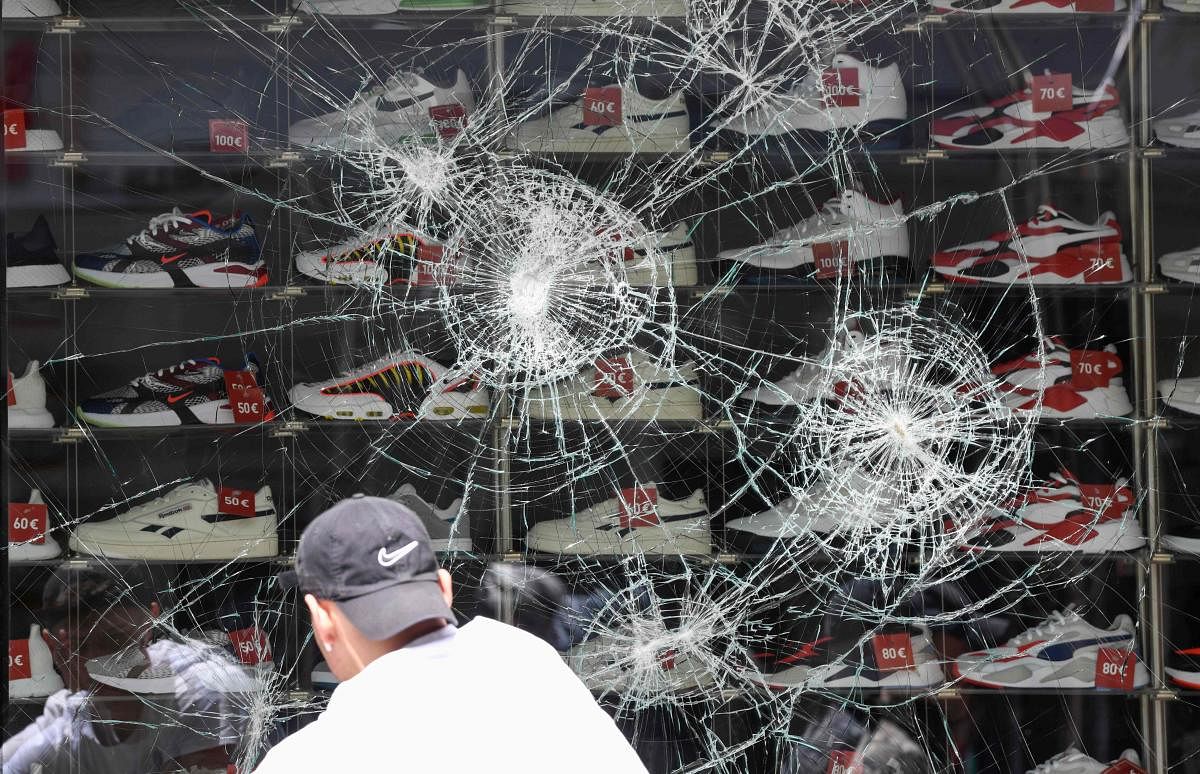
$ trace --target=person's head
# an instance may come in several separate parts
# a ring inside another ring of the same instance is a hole
[[[133,646],[145,647],[153,639],[155,623],[161,612],[157,587],[150,574],[137,567],[127,567],[121,572],[92,569],[60,569],[51,576],[43,588],[42,605],[37,617],[43,627],[43,637],[50,649],[55,667],[70,690],[75,691],[94,686],[86,668],[88,660],[116,653]]]
[[[300,588],[311,616],[314,639],[333,674],[341,681],[349,680],[375,659],[456,620],[451,610],[452,588],[450,574],[438,567],[427,531],[412,510],[392,500],[358,495],[341,501],[315,519],[302,534],[294,572],[285,579]]]

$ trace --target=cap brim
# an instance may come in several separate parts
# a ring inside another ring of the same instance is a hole
[[[353,599],[337,601],[338,607],[364,636],[373,640],[381,640],[389,638],[413,625],[426,620],[441,618],[452,624],[457,624],[457,619],[443,598],[440,586],[434,581],[422,580],[391,586]]]

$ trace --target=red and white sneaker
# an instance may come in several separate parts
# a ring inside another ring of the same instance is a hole
[[[1040,416],[1046,418],[1088,418],[1125,416],[1132,412],[1132,406],[1122,380],[1123,364],[1113,345],[1106,345],[1103,350],[1071,349],[1058,337],[1050,337],[1043,342],[1045,351],[1043,359],[1035,352],[992,366],[992,373],[999,380],[998,388],[1004,395],[1005,404],[1017,411],[1040,411]]]
[[[303,252],[296,255],[296,269],[302,274],[324,282],[375,287],[388,285],[431,286],[448,284],[451,278],[444,263],[444,247],[433,241],[408,232],[391,232],[383,235],[349,240],[327,248]]]
[[[1122,251],[1122,230],[1113,212],[1104,212],[1094,224],[1084,223],[1049,205],[1040,205],[1035,216],[1011,230],[994,234],[983,240],[953,247],[934,253],[932,267],[947,280],[964,283],[992,283],[1005,284],[1020,282],[1039,285],[1088,284],[1115,284],[1132,281],[1132,273],[1129,261]]]
[[[984,106],[956,112],[934,119],[932,123],[932,138],[938,147],[965,150],[1025,148],[1068,149],[1111,148],[1126,145],[1129,141],[1128,131],[1121,114],[1117,89],[1109,84],[1094,91],[1072,86],[1071,108],[1064,110],[1035,110],[1035,93],[1032,86],[991,102]]]
[[[1117,12],[1126,10],[1125,0],[1088,0],[1084,2],[1080,0],[931,0],[930,5],[933,10],[945,13],[997,14],[1061,14]]]
[[[1059,473],[1051,473],[1049,482],[1032,489],[1004,507],[1000,515],[979,527],[960,548],[967,550],[984,552],[1057,551],[1088,553],[1137,550],[1146,543],[1137,518],[1127,514],[1134,500],[1127,478],[1106,484],[1084,484],[1067,469]]]

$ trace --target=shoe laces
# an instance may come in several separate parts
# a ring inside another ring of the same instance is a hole
[[[136,385],[143,383],[152,378],[157,378],[185,371],[196,370],[201,366],[195,359],[189,359],[180,363],[146,374],[131,381],[131,384]]]
[[[137,234],[127,239],[128,242],[139,241],[149,237],[155,237],[161,231],[167,231],[174,227],[186,225],[192,222],[191,218],[180,211],[177,206],[170,212],[161,214],[150,219],[147,227]]]
[[[1079,620],[1080,616],[1072,605],[1061,611],[1052,612],[1046,620],[1034,627],[1023,632],[1012,639],[1009,644],[1023,644],[1039,638],[1046,637],[1062,627]]]

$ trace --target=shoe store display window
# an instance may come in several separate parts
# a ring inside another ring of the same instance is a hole
[[[1200,550],[1200,298],[1200,1],[1141,0],[2,0],[5,225],[2,364],[7,374],[1,491],[8,502],[4,616],[10,650],[0,766],[5,774],[250,772],[343,693],[337,659],[317,646],[304,598],[291,586],[300,538],[319,515],[355,494],[391,499],[415,515],[452,582],[459,626],[484,616],[528,631],[552,647],[653,774],[1200,773],[1200,612],[1194,577]],[[471,668],[526,698],[540,686],[498,657]],[[495,751],[497,771],[525,771],[538,729]],[[445,771],[461,771],[462,751],[444,750]],[[590,770],[588,749],[559,765]]]

